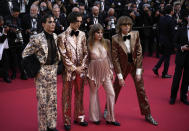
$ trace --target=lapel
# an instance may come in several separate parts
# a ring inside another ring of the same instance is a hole
[[[56,46],[57,48],[57,36],[54,32],[53,35],[53,37],[55,41]]]
[[[124,42],[121,34],[118,34],[118,42],[119,44],[126,54],[127,54],[127,49]]]
[[[127,47],[126,46],[123,40],[122,35],[119,34],[118,37],[118,42],[119,44],[126,54],[128,53]],[[133,55],[135,44],[135,36],[133,32],[128,33],[131,35],[130,44],[131,52]]]
[[[70,44],[76,51],[76,45],[74,39],[74,37],[70,37],[72,36],[70,34],[72,29],[69,27],[68,26],[67,33],[65,34],[69,34],[67,36],[67,42],[68,40],[67,44]],[[77,40],[79,36],[79,34],[76,39]]]
[[[62,59],[60,57],[60,55],[58,49],[57,40],[58,38],[56,34],[54,33],[53,32],[53,37],[55,41],[56,49],[57,47],[58,60]]]
[[[130,34],[131,36],[130,43],[131,52],[133,55],[135,44],[136,41],[134,40],[136,40],[135,37],[134,33],[131,31]]]
[[[48,45],[45,34],[44,33],[43,31],[41,34],[41,45],[47,59],[48,51]]]

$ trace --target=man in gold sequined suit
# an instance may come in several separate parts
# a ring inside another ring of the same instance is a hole
[[[151,115],[150,106],[147,97],[145,93],[144,84],[142,74],[142,50],[140,42],[139,33],[136,31],[131,31],[131,29],[133,24],[132,19],[126,16],[123,16],[118,19],[117,26],[117,34],[112,37],[112,59],[115,71],[117,75],[117,76],[114,83],[115,99],[116,102],[121,89],[121,87],[125,85],[125,81],[124,81],[129,73],[130,73],[134,81],[136,89],[139,104],[141,113],[143,115],[145,115],[145,119],[150,123],[154,125],[158,125],[158,124],[153,118]]]
[[[57,113],[57,66],[60,59],[60,55],[58,51],[57,44],[57,35],[53,33],[53,32],[55,28],[55,24],[54,19],[52,15],[47,15],[42,18],[42,23],[44,30],[43,32],[33,36],[30,39],[30,41],[24,50],[22,56],[25,57],[30,56],[28,55],[34,54],[36,55],[40,63],[41,67],[37,75],[35,76],[36,92],[38,104],[38,115],[39,131],[57,131],[56,127]]]
[[[65,130],[70,130],[71,128],[71,107],[72,87],[74,86],[75,99],[74,102],[74,122],[77,123],[82,126],[87,126],[88,124],[85,120],[84,110],[83,103],[84,81],[86,68],[87,68],[86,62],[88,58],[88,53],[86,44],[86,40],[85,33],[79,30],[78,30],[81,24],[82,20],[82,16],[80,13],[76,12],[71,12],[68,17],[68,21],[70,22],[70,25],[67,30],[59,35],[58,41],[58,45],[65,69],[65,73],[63,75],[63,80],[62,101],[62,107],[64,126]]]

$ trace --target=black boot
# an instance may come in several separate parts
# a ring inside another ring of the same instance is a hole
[[[47,131],[59,131],[55,128],[51,128],[47,127]]]
[[[155,75],[159,76],[158,71],[158,70],[155,66],[152,70]]]
[[[11,79],[7,76],[8,77],[4,77],[3,80],[8,83],[11,83]]]
[[[71,125],[64,125],[64,129],[67,131],[69,131],[71,129]]]
[[[24,72],[25,73],[21,73],[20,79],[25,80],[29,79],[28,78],[27,74]]]
[[[16,79],[16,72],[13,72],[11,76],[12,81],[13,80]]]
[[[112,125],[116,126],[120,126],[120,123],[115,121],[116,122],[112,122],[106,121],[106,123]]]

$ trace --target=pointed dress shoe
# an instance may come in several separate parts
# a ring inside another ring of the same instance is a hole
[[[106,121],[107,124],[116,126],[120,126],[120,123],[115,121],[115,122]]]
[[[175,103],[175,99],[171,98],[169,102],[169,104],[174,105]]]
[[[93,121],[94,124],[99,125],[100,125],[100,122],[102,121]]]
[[[185,99],[181,99],[181,102],[186,105],[189,105],[189,101],[188,101]]]
[[[3,80],[8,83],[11,83],[11,79],[8,77],[4,77]]]
[[[173,76],[166,74],[161,76],[163,77],[161,78],[171,78]]]
[[[16,72],[13,72],[11,76],[12,81],[13,80],[16,79]]]
[[[71,129],[71,125],[64,125],[64,129],[67,131],[69,131]]]
[[[157,126],[158,124],[158,122],[154,120],[154,118],[150,115],[152,114],[149,114],[145,116],[145,120],[151,124]]]
[[[84,121],[83,122],[79,122],[75,120],[74,121],[75,124],[79,124],[81,126],[88,126],[88,122]]]
[[[47,131],[59,131],[55,128],[51,128],[47,127]]]
[[[155,66],[152,70],[155,75],[159,76],[158,71],[158,70]]]

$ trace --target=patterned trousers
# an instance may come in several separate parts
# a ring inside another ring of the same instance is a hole
[[[125,80],[128,74],[130,73],[134,81],[135,86],[138,100],[140,108],[141,114],[143,115],[147,115],[151,113],[150,108],[150,106],[148,102],[148,98],[147,98],[144,87],[144,82],[142,77],[140,81],[137,81],[136,78],[136,69],[134,65],[133,64],[129,64],[125,73],[123,73],[123,79]],[[115,97],[115,102],[116,102],[120,92],[121,88],[120,84],[119,86],[119,81],[117,76],[116,78],[113,85],[114,85]]]
[[[83,79],[78,76],[76,76],[76,79],[71,81],[66,81],[63,75],[63,82],[62,99],[62,107],[63,117],[64,125],[71,125],[71,105],[72,91],[73,85],[74,87],[74,96],[75,94],[74,103],[74,120],[78,121],[79,122],[83,120],[81,119],[84,119],[84,113],[83,101],[84,85],[84,79]],[[82,117],[83,117],[83,118],[79,118]]]
[[[42,66],[36,78],[35,77],[36,88],[36,92],[38,104],[38,119],[39,131],[46,131],[48,126],[50,128],[54,128],[56,127],[57,113],[57,65],[42,65]]]

